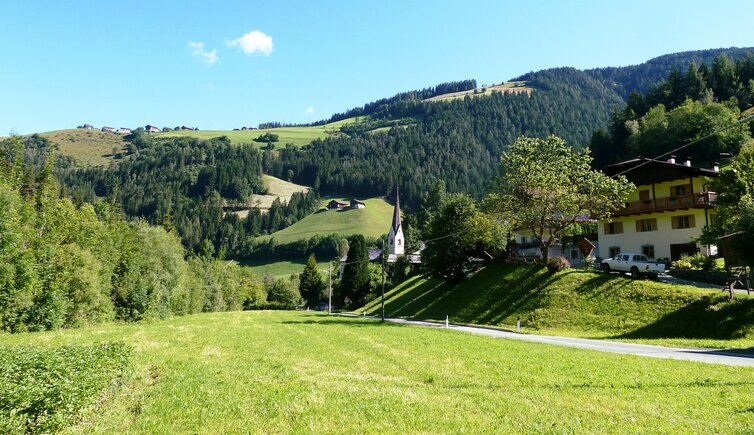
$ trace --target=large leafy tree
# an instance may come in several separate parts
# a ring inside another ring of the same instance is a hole
[[[557,242],[583,217],[598,219],[608,218],[614,210],[620,207],[634,186],[623,177],[612,178],[590,168],[592,160],[588,150],[580,152],[568,146],[564,140],[553,135],[545,139],[521,137],[502,155],[502,175],[497,182],[497,190],[487,197],[487,204],[505,220],[517,227],[531,230],[540,246],[545,261],[547,261],[550,246]]]
[[[750,266],[754,267],[754,252],[751,248],[754,244],[754,144],[750,143],[742,148],[741,152],[732,161],[730,167],[723,170],[719,177],[711,183],[711,189],[717,192],[716,218],[709,227],[704,229],[702,243],[716,244],[719,237],[730,234],[740,233],[734,242],[737,246],[737,251],[746,255],[744,259]]]
[[[436,212],[432,213],[428,225],[426,249],[422,253],[422,265],[430,273],[454,280],[460,280],[504,248],[508,237],[507,227],[494,220],[480,211],[476,203],[470,196],[463,194],[445,195]]]
[[[322,299],[325,286],[322,277],[317,269],[317,263],[314,254],[309,256],[309,257],[305,267],[300,277],[299,286],[299,291],[302,297],[306,302],[308,306],[313,307]]]

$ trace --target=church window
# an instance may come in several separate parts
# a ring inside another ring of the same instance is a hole
[[[397,243],[400,247],[401,243],[401,240],[399,239],[398,238]]]

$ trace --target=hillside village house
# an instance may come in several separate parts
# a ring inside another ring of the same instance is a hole
[[[146,132],[151,133],[156,133],[161,131],[160,128],[150,125],[146,125],[145,128],[144,128]]]
[[[127,128],[121,127],[120,129],[119,127],[118,133],[123,134],[131,134],[132,132],[133,131],[129,128]]]
[[[549,248],[548,255],[551,258],[560,256],[566,258],[573,264],[578,264],[583,263],[585,258],[591,251],[595,249],[597,244],[597,234],[587,234],[579,236],[562,238],[566,243],[559,241],[554,242]],[[514,238],[513,255],[519,259],[537,259],[543,257],[539,242],[530,229],[518,228],[513,231]],[[593,224],[598,222],[585,216],[577,218],[576,222],[582,224]],[[545,241],[549,239],[546,230],[543,236]],[[586,238],[587,242],[583,242]]]
[[[103,126],[101,129],[101,131],[106,132],[115,132],[115,128],[107,126]]]
[[[363,202],[355,199],[351,199],[350,204],[350,208],[355,209],[361,209],[366,208],[366,204]]]
[[[705,255],[714,255],[718,252],[716,246],[698,246],[695,241],[702,233],[702,229],[714,220],[714,209],[716,194],[708,189],[710,181],[719,176],[719,166],[709,169],[692,166],[689,159],[677,164],[674,156],[667,161],[639,158],[608,166],[603,171],[610,176],[623,174],[637,186],[623,208],[614,213],[612,219],[598,221],[599,255],[603,257],[612,257],[621,252],[642,253],[652,259],[663,259],[678,260],[682,255],[700,252]]]
[[[335,200],[331,200],[327,205],[327,209],[330,210],[334,210],[345,209],[349,207],[349,204],[345,203]]]

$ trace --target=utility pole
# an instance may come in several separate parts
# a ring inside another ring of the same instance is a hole
[[[328,266],[329,285],[328,286],[329,290],[328,303],[328,315],[332,314],[332,261],[329,261]]]
[[[384,322],[385,318],[384,289],[385,283],[385,271],[386,259],[385,240],[383,239],[382,262],[382,278],[381,301],[381,321]]]

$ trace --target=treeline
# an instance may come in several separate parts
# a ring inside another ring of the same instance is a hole
[[[221,257],[235,258],[244,256],[251,244],[251,238],[283,229],[316,210],[319,202],[317,192],[295,193],[287,203],[276,199],[267,213],[252,208],[246,218],[239,218],[233,210],[249,208],[251,194],[267,193],[261,179],[263,160],[272,158],[270,153],[264,153],[251,146],[232,145],[226,137],[204,140],[189,138],[171,138],[154,140],[148,137],[135,137],[132,143],[133,152],[130,157],[110,166],[61,171],[65,192],[78,205],[106,200],[122,209],[129,218],[140,218],[151,224],[175,230],[188,250],[195,253],[209,249]]]
[[[528,84],[536,89],[532,94],[507,95],[497,94],[486,97],[460,99],[446,102],[427,102],[415,100],[396,100],[379,108],[389,118],[415,118],[417,124],[376,134],[333,137],[314,141],[309,147],[282,150],[276,158],[265,161],[265,172],[282,178],[291,171],[297,183],[313,185],[321,191],[363,197],[386,195],[399,185],[404,200],[410,205],[417,205],[422,193],[438,181],[443,181],[450,192],[464,192],[480,197],[493,176],[502,151],[520,135],[544,137],[557,132],[577,146],[587,146],[593,130],[608,122],[611,111],[622,104],[622,100],[600,82],[575,69],[561,68],[533,74]]]
[[[458,92],[469,90],[476,88],[476,80],[472,79],[457,81],[442,83],[435,86],[417,90],[399,93],[392,97],[380,99],[373,102],[368,103],[361,107],[354,108],[341,113],[337,113],[331,116],[325,123],[330,123],[358,116],[375,115],[379,115],[385,108],[401,101],[421,101],[432,97],[449,93]]]
[[[723,53],[734,60],[744,57],[754,52],[752,48],[735,48],[728,48],[688,51],[664,55],[649,60],[641,64],[621,67],[605,67],[585,70],[586,73],[595,78],[605,82],[625,99],[633,92],[644,94],[653,85],[667,77],[674,68],[682,69],[687,65],[692,62],[698,65],[705,63],[710,64],[714,58]]]
[[[49,153],[42,168],[25,161],[24,144],[18,137],[0,142],[0,330],[15,332],[49,330],[111,320],[133,321],[208,311],[236,310],[266,304],[265,295],[248,269],[206,257],[190,256],[186,260],[186,252],[175,233],[142,221],[126,221],[114,203],[105,201],[77,206],[69,199],[61,197],[54,171],[54,157]]]
[[[590,146],[595,158],[595,164],[599,167],[637,156],[652,157],[663,154],[691,141],[733,124],[739,119],[741,110],[746,110],[754,105],[754,56],[750,53],[734,62],[724,53],[715,57],[709,65],[689,63],[683,71],[673,68],[665,79],[649,87],[645,94],[631,93],[624,108],[614,113],[607,130],[599,130],[594,133]],[[754,123],[751,129],[744,125],[726,130],[683,151],[683,157],[689,156],[699,164],[708,164],[718,159],[721,152],[736,153],[752,134]]]

